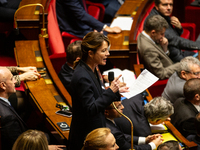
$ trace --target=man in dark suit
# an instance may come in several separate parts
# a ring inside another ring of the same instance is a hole
[[[85,5],[85,0],[56,0],[56,10],[59,27],[61,31],[61,32],[65,31],[69,33],[78,37],[82,38],[88,33],[92,31],[97,30],[98,32],[103,31],[105,31],[109,33],[120,33],[121,31],[122,30],[118,27],[113,27],[111,28],[105,24],[99,21],[87,13],[87,9]]]
[[[12,107],[9,102],[8,99],[10,95],[16,92],[15,87],[16,80],[14,79],[12,74],[11,73],[7,68],[3,67],[1,67],[0,70],[0,107],[1,125],[1,141],[2,139],[1,145],[3,150],[11,150],[14,143],[18,136],[22,133],[27,129],[25,124]]]
[[[148,18],[145,24],[145,30],[141,33],[139,35],[137,39],[138,49],[139,54],[141,62],[141,64],[142,62],[147,70],[148,70],[160,79],[162,79],[169,78],[175,71],[179,71],[180,69],[180,63],[178,63],[174,64],[170,58],[168,56],[169,53],[168,48],[168,40],[164,37],[166,28],[168,27],[168,25],[164,18],[159,15],[155,15]]]
[[[8,100],[8,99],[12,94],[16,92],[15,87],[16,80],[15,79],[10,71],[5,67],[0,67],[0,111],[1,121],[1,146],[2,150],[11,150],[14,143],[18,136],[28,129],[25,123],[15,111]],[[60,147],[66,147],[63,145],[49,145],[49,150],[53,150]]]
[[[134,136],[140,136],[147,137],[147,136],[152,134],[151,129],[149,123],[153,124],[151,125],[156,125],[162,123],[167,120],[170,120],[170,115],[172,115],[174,111],[174,110],[173,106],[171,102],[162,97],[157,97],[153,99],[148,103],[144,106],[144,101],[142,95],[140,94],[130,99],[126,99],[121,102],[124,106],[124,114],[128,117],[129,117],[133,124],[134,128]],[[131,135],[131,126],[128,120],[123,117],[119,118],[116,118],[115,121],[118,126],[122,129],[123,133]]]
[[[114,136],[116,140],[117,145],[119,146],[119,150],[127,150],[131,148],[131,135],[127,134],[124,134],[121,130],[115,123],[114,119],[117,118],[121,117],[121,113],[120,115],[115,109],[112,103],[111,105],[106,108],[104,113],[106,118],[106,127],[110,128],[111,130],[111,132]],[[135,136],[133,137],[134,147],[135,150],[150,150],[154,149],[159,145],[162,143],[163,139],[161,139],[161,135],[159,134],[155,134],[157,135],[151,135],[147,137],[139,137]],[[121,102],[122,101],[114,102],[114,103],[119,112],[123,113],[124,106],[121,103]]]
[[[66,50],[66,55],[67,55],[66,57],[67,61],[62,67],[58,75],[58,76],[65,87],[70,94],[70,85],[71,81],[74,71],[73,67],[74,65],[74,61],[76,61],[80,60],[82,56],[81,45],[81,41],[79,40],[74,42],[70,44],[69,44]]]
[[[191,56],[195,54],[194,52],[188,51],[181,51],[182,49],[185,50],[193,50],[200,49],[200,42],[196,42],[180,37],[183,32],[183,29],[180,22],[177,17],[173,16],[171,16],[173,9],[173,0],[155,0],[155,6],[150,13],[146,20],[151,16],[154,15],[160,15],[165,18],[169,26],[166,30],[165,33],[165,37],[168,39],[169,43],[168,47],[169,47],[170,54],[169,56],[173,62],[178,62],[183,58],[187,56]]]
[[[191,79],[186,82],[184,86],[184,94],[185,98],[179,99],[174,103],[174,113],[171,117],[171,121],[174,126],[179,130],[179,132],[186,137],[191,134],[195,134],[196,132],[196,131],[194,127],[194,123],[196,115],[199,113],[200,109],[200,79],[196,78],[195,79]]]

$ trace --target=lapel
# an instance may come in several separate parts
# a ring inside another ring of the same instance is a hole
[[[96,78],[94,73],[88,65],[86,64],[81,60],[80,59],[80,64],[87,72],[96,86],[97,89],[99,93],[99,95],[101,95],[103,91],[101,86],[101,82],[99,78],[99,76],[95,68],[95,71],[97,78]]]
[[[184,102],[191,110],[197,114],[200,113],[198,111],[192,103],[186,100],[184,100]]]
[[[23,124],[21,125],[26,128],[28,126],[26,124],[17,113],[12,106],[11,107],[8,103],[4,102],[1,98],[0,100],[0,103],[9,109],[9,110],[13,112],[13,113],[19,121],[21,123],[19,124]]]

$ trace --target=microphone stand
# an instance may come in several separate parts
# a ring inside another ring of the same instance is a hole
[[[116,111],[124,117],[130,122],[131,126],[131,150],[135,150],[133,148],[133,124],[131,120],[125,115],[118,110],[115,105],[113,101],[112,104]]]
[[[43,27],[41,29],[41,34],[39,36],[41,37],[48,38],[48,34],[46,32],[45,23],[44,10],[44,6],[43,5],[39,3],[34,3],[36,4],[30,4],[24,5],[19,8],[15,11],[14,17],[14,21],[15,29],[18,30],[17,21],[17,15],[18,11],[22,9],[23,8],[33,6],[38,6],[42,7],[43,21],[42,25],[43,23]]]

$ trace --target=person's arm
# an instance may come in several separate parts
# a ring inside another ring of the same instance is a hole
[[[80,2],[80,0],[64,0],[63,3],[65,7],[66,8],[70,10],[74,16],[75,17],[82,22],[93,28],[93,29],[98,31],[99,32],[103,30],[104,30],[109,33],[120,33],[121,31],[122,30],[118,27],[115,27],[111,28],[107,26],[104,29],[104,26],[105,24],[99,21],[92,16],[87,13],[83,7]]]

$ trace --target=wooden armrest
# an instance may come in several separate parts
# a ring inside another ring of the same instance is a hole
[[[191,141],[191,142],[186,139],[176,128],[172,125],[170,121],[165,121],[165,124],[167,127],[173,134],[178,140],[186,145],[186,150],[187,148],[192,149],[198,146],[197,145],[195,142]]]
[[[141,72],[141,69],[144,69],[144,65],[142,64],[135,64],[133,65],[136,76],[137,78]]]

